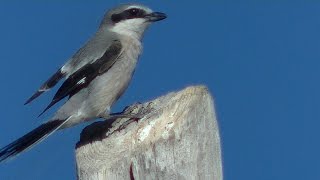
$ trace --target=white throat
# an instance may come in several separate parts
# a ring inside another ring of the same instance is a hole
[[[140,40],[142,40],[141,39],[146,28],[148,27],[149,23],[144,21],[146,20],[144,19],[139,18],[137,19],[130,19],[119,22],[113,26],[110,30],[116,33],[123,35],[128,36],[135,39]]]

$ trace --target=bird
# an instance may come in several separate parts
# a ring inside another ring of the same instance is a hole
[[[45,139],[56,131],[74,126],[80,123],[100,118],[107,119],[114,117],[130,117],[135,115],[116,113],[111,113],[111,107],[121,96],[127,88],[132,78],[137,63],[142,50],[142,39],[146,30],[154,22],[168,18],[165,13],[155,12],[147,6],[140,4],[122,4],[106,12],[95,34],[55,73],[27,100],[25,104],[29,104],[35,99],[55,86],[59,81],[64,80],[58,89],[50,103],[40,115],[58,102],[65,98],[68,98],[49,120],[20,138],[0,149],[0,162],[11,158],[27,150]]]

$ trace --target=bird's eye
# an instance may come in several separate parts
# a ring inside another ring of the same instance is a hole
[[[136,16],[140,11],[139,9],[135,8],[131,9],[129,10],[131,11],[129,11],[132,16]]]

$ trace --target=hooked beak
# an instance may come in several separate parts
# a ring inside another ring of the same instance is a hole
[[[159,12],[152,12],[154,13],[147,14],[145,17],[148,21],[153,22],[159,21],[164,19],[167,18],[167,15],[163,13]]]

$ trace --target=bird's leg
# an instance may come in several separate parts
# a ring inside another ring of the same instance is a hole
[[[133,105],[125,107],[123,111],[118,113],[112,113],[110,114],[106,112],[100,117],[111,122],[112,123],[118,119],[119,118],[127,118],[129,119],[124,122],[122,122],[120,126],[116,129],[119,131],[126,128],[127,126],[133,122],[136,122],[147,115],[148,114],[153,111],[152,104],[154,103],[150,102],[146,107],[142,106],[142,104],[141,103],[137,103]]]
[[[107,120],[112,119],[114,120],[120,118],[129,118],[130,123],[133,122],[131,121],[136,121],[144,117],[144,116],[152,111],[151,105],[153,104],[151,103],[150,103],[145,107],[143,107],[141,103],[139,103],[133,104],[135,105],[125,107],[123,111],[122,112],[107,114],[109,113],[106,113],[101,117]],[[129,123],[125,123],[125,124],[129,124]]]

